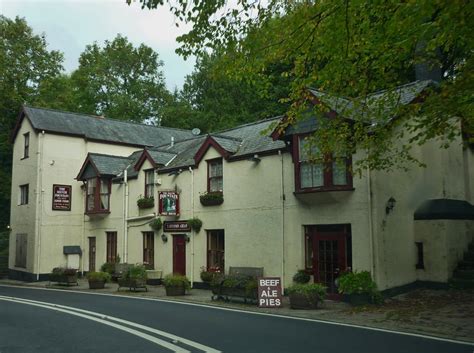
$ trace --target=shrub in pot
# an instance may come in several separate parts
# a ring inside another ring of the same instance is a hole
[[[88,280],[90,289],[102,289],[105,287],[105,283],[111,280],[111,276],[109,273],[105,272],[89,272],[86,276]]]
[[[195,217],[188,220],[188,223],[191,228],[192,229],[197,233],[199,233],[201,229],[202,225],[202,221],[199,218]]]
[[[296,274],[293,277],[293,282],[297,283],[302,284],[308,283],[310,280],[310,275],[304,270],[298,270]]]
[[[163,223],[162,222],[160,218],[154,218],[149,224],[150,227],[155,231],[160,231],[162,228]]]
[[[359,272],[355,271],[353,272],[347,272],[338,277],[337,282],[339,292],[347,296],[349,301],[353,306],[379,302],[381,298],[380,294],[377,289],[376,283],[372,280],[370,272],[366,271]]]
[[[118,280],[120,287],[141,288],[147,287],[146,286],[147,275],[145,266],[141,265],[130,265],[124,272],[122,276]]]
[[[186,291],[190,289],[191,287],[189,279],[185,276],[181,275],[168,274],[163,280],[163,284],[165,288],[167,296],[178,296],[185,295]]]
[[[140,197],[137,201],[137,206],[141,209],[150,208],[154,206],[154,197],[144,197],[140,195]]]
[[[206,192],[200,195],[200,201],[203,206],[211,206],[218,205],[222,204],[224,200],[223,198],[223,194],[220,192]]]
[[[67,285],[72,284],[77,284],[77,270],[75,269],[61,267],[57,267],[52,270],[52,271],[49,276],[49,280],[52,282],[57,282],[67,284]]]
[[[289,295],[290,303],[290,307],[293,309],[317,309],[318,303],[324,299],[326,295],[326,287],[321,284],[317,283],[297,283],[290,286],[286,289],[286,293]]]

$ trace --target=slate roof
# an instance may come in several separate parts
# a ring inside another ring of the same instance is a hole
[[[116,176],[122,172],[133,160],[129,157],[118,156],[93,153],[89,153],[88,157],[89,157],[90,161],[95,165],[100,175],[107,175]]]
[[[106,118],[95,116],[34,107],[24,106],[23,110],[26,116],[31,123],[34,129],[62,134],[80,136],[92,140],[106,141],[116,143],[120,143],[138,146],[152,146],[161,145],[170,141],[172,136],[176,140],[182,140],[193,136],[191,131],[172,128],[158,127]],[[16,130],[13,136],[15,139]]]

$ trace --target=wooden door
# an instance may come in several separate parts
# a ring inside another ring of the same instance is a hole
[[[186,275],[186,243],[185,236],[181,234],[173,235],[173,273],[175,274]]]
[[[341,298],[336,287],[335,281],[339,274],[347,269],[347,234],[343,231],[322,231],[316,227],[311,234],[312,238],[313,254],[313,261],[314,281],[326,285],[328,292],[328,298],[335,299]]]
[[[154,232],[143,232],[143,263],[146,264],[149,269],[154,269],[154,236],[155,236]]]
[[[89,272],[93,272],[96,271],[96,238],[94,237],[89,237]]]

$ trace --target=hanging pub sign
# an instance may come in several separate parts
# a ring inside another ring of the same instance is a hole
[[[67,211],[71,211],[71,191],[72,189],[71,185],[61,185],[53,184],[53,189],[52,210]]]
[[[265,308],[278,308],[282,306],[282,300],[281,279],[278,277],[261,277],[257,279],[258,283],[258,306]]]
[[[159,214],[166,216],[175,216],[179,215],[179,193],[172,191],[159,191]]]
[[[163,224],[163,231],[166,232],[191,232],[191,228],[187,221],[164,221]]]

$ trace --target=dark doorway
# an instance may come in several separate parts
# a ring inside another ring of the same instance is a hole
[[[179,234],[174,234],[173,237],[173,273],[175,274],[186,275],[186,240],[185,235]]]
[[[315,282],[321,283],[328,288],[328,297],[332,299],[339,299],[340,295],[338,294],[335,282],[336,278],[349,267],[351,267],[352,258],[351,249],[351,240],[350,225],[320,225],[316,226],[306,226],[306,267],[313,273]]]
[[[154,236],[155,236],[154,232],[143,232],[143,263],[146,264],[147,268],[152,269],[154,269]]]
[[[94,237],[89,237],[89,272],[95,272],[96,270],[96,238]]]

